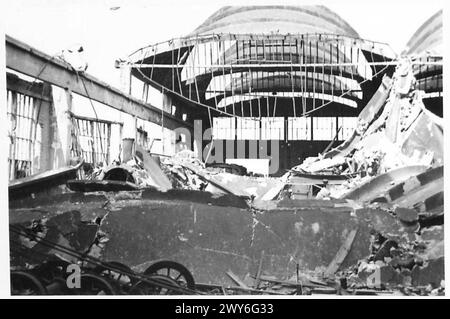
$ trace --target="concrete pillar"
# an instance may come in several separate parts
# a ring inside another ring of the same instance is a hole
[[[202,152],[203,144],[203,136],[202,121],[200,120],[195,120],[194,123],[194,133],[193,146],[193,150],[199,160],[203,161],[203,150]]]
[[[166,93],[164,91],[162,94],[163,99],[162,104],[162,110],[167,113],[171,114],[172,110],[172,97]],[[166,146],[167,142],[169,146],[172,141],[167,141],[166,139],[166,135],[164,132],[164,117],[163,115],[162,122],[162,126],[161,130],[162,134],[161,133],[162,138],[160,139],[162,139],[161,144],[162,142],[162,153],[165,154]]]
[[[163,111],[171,114],[172,110],[172,97],[166,93],[163,92],[163,99],[162,103],[163,107]]]
[[[53,157],[52,159],[53,154],[51,146],[52,142],[53,133],[51,129],[51,111],[52,104],[46,101],[41,101],[41,108],[38,119],[39,123],[38,125],[42,125],[41,143],[40,160],[39,166],[41,171],[51,170],[53,167]],[[51,96],[51,87],[49,84],[47,91]]]
[[[124,92],[128,94],[131,94],[131,68],[127,66],[123,66],[120,70],[120,89]]]
[[[120,119],[123,123],[122,134],[122,154],[121,158],[124,163],[130,160],[134,155],[134,145],[136,138],[137,130],[136,121],[136,117],[124,113],[120,113]],[[120,82],[121,90],[127,94],[131,94],[131,68],[126,66],[125,66],[120,69]]]
[[[72,105],[73,99],[72,92],[68,89],[65,90],[67,102],[67,107],[65,113],[65,118],[64,116],[66,131],[65,136],[66,142],[67,148],[66,146],[65,152],[66,164],[69,165],[71,156],[72,138],[72,117],[71,119]]]
[[[126,162],[130,160],[134,155],[134,151],[135,149],[134,144],[136,140],[137,128],[137,118],[127,114],[122,117],[124,123],[123,127],[122,136],[122,162]]]
[[[70,165],[71,150],[72,142],[72,122],[71,118],[72,104],[72,92],[68,89],[63,89],[56,86],[52,86],[52,98],[55,111],[56,123],[54,123],[54,133],[52,146],[55,155],[53,169]]]
[[[145,83],[144,82],[142,96],[142,100],[145,102],[147,102],[149,91],[149,85]]]

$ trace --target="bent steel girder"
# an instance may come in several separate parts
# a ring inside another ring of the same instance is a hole
[[[321,74],[313,74],[309,76],[305,73],[301,74],[290,72],[283,73],[275,72],[262,74],[258,77],[243,73],[238,74],[238,77],[232,78],[231,83],[227,84],[224,88],[225,91],[230,91],[233,89],[237,92],[245,93],[248,92],[268,91],[283,92],[290,91],[297,92],[303,88],[303,91],[312,92],[321,92],[324,90],[330,91],[335,90],[347,91],[360,90],[360,87],[356,81],[345,81],[336,76],[325,75]],[[208,93],[214,90],[209,87]]]
[[[234,41],[234,44],[221,55],[214,62],[228,64],[233,63],[238,65],[250,61],[262,63],[278,62],[283,61],[291,63],[317,63],[321,64],[328,63],[351,63],[355,55],[359,53],[359,48],[347,45],[343,45],[340,41],[330,42],[321,41],[314,38],[310,39],[308,35],[303,38],[285,40],[263,41]],[[357,66],[349,66],[347,72],[351,73],[358,74]]]
[[[217,109],[223,109],[229,105],[236,108],[240,107],[243,101],[255,101],[259,104],[258,100],[263,100],[268,98],[275,99],[275,98],[279,101],[287,100],[291,101],[295,100],[295,104],[294,106],[306,104],[302,99],[310,99],[316,103],[319,99],[322,104],[330,102],[335,102],[349,107],[356,108],[361,100],[352,96],[346,96],[344,91],[339,92],[339,93],[343,92],[341,97],[337,97],[331,94],[331,91],[325,91],[324,93],[300,92],[277,92],[275,95],[271,92],[266,92],[262,91],[254,94],[238,94],[226,96],[221,95],[217,97]],[[208,103],[214,102],[214,98],[205,101]]]
[[[359,83],[365,80],[362,76],[348,72],[348,70],[343,70],[336,66],[308,66],[302,67],[286,65],[287,66],[275,66],[271,67],[267,65],[260,67],[256,65],[251,68],[237,65],[232,68],[225,69],[218,67],[208,69],[208,73],[203,73],[195,77],[197,83],[200,87],[204,87],[205,83],[209,83],[211,79],[220,76],[225,76],[231,74],[250,72],[256,73],[257,72],[304,72],[310,74],[321,74],[333,76],[340,76],[340,77],[354,80]],[[185,84],[194,83],[192,78],[192,80],[190,81],[185,80],[180,83]]]
[[[316,99],[315,107],[325,107],[325,101],[338,103],[354,107],[354,101],[358,102],[362,99],[363,91],[361,84],[372,81],[375,76],[379,76],[388,67],[382,63],[391,59],[371,51],[379,52],[376,45],[349,37],[325,34],[272,35],[228,34],[229,35],[201,36],[193,37],[167,43],[164,51],[160,52],[161,44],[141,50],[132,67],[132,74],[153,86],[204,107],[204,111],[218,110],[221,114],[235,116],[235,107],[230,115],[225,111],[224,103],[228,101],[234,104],[228,97],[235,96],[238,101],[254,99],[258,92],[291,92],[296,116],[296,100],[299,96]],[[328,98],[317,98],[317,94],[327,94]],[[343,97],[352,102],[345,103]],[[182,43],[182,47],[175,46]]]
[[[307,113],[316,112],[322,116],[332,116],[338,112],[343,116],[356,116],[358,111],[354,108],[339,102],[333,101],[329,98],[324,100],[330,107],[314,111],[314,99],[309,97],[296,96],[295,98],[289,97],[281,98],[277,96],[269,96],[258,98],[251,98],[238,102],[239,95],[235,99],[236,104],[227,104],[219,109],[229,113],[233,113],[237,117],[252,117],[258,119],[261,117],[299,117],[305,110]]]

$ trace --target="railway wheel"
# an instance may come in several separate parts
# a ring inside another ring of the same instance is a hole
[[[179,286],[177,282],[171,278],[164,275],[159,275],[155,274],[148,277],[148,281],[144,280],[139,281],[135,284],[133,286],[130,290],[129,294],[132,295],[174,295],[181,294],[175,289]],[[163,287],[167,285],[174,288]],[[162,285],[158,285],[159,282]]]
[[[11,282],[11,295],[46,295],[46,290],[40,281],[33,275],[27,272],[19,271],[13,271],[10,276]]]
[[[79,295],[115,295],[116,292],[112,284],[106,279],[100,276],[94,274],[87,273],[81,274],[80,279],[80,288],[74,288],[73,290],[74,294]]]
[[[94,270],[94,272],[101,275],[116,281],[122,284],[133,284],[137,281],[133,277],[127,274],[132,274],[135,272],[131,268],[126,265],[119,262],[112,261],[104,263],[104,266],[97,266]]]
[[[156,274],[166,276],[172,279],[177,282],[179,286],[190,289],[195,290],[195,282],[193,276],[187,268],[181,264],[173,261],[166,261],[162,260],[164,261],[159,261],[155,263],[150,266],[145,270],[144,275],[152,275]]]

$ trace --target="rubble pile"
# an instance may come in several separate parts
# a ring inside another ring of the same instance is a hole
[[[348,287],[358,289],[371,288],[371,289],[396,291],[406,295],[442,295],[444,291],[444,239],[443,225],[434,226],[423,228],[420,223],[417,212],[411,209],[397,208],[391,216],[385,210],[377,211],[372,211],[368,213],[379,216],[371,216],[372,220],[384,218],[378,225],[371,225],[371,243],[370,248],[371,252],[369,256],[361,260],[355,265],[339,272],[335,275],[340,278],[345,278]],[[385,222],[391,222],[391,226]]]
[[[174,188],[208,191],[214,193],[229,193],[246,198],[260,199],[267,192],[279,183],[279,178],[249,176],[244,167],[234,164],[209,165],[199,161],[193,152],[185,150],[170,158],[166,158],[161,164],[164,171],[171,180]]]
[[[205,165],[196,157],[194,152],[187,150],[183,150],[174,155],[172,158],[167,158],[162,161],[161,165],[164,172],[170,179],[174,188],[178,189],[205,190],[208,184],[205,180],[202,180],[196,172],[205,169]]]
[[[336,175],[346,175],[346,180],[340,184],[329,185],[325,182],[316,197],[326,199],[345,199],[355,201],[357,207],[356,214],[368,220],[372,233],[371,254],[356,265],[336,275],[346,280],[346,286],[359,289],[370,288],[399,291],[407,295],[442,295],[444,288],[443,184],[443,129],[439,120],[426,110],[422,102],[422,92],[415,90],[415,80],[409,60],[403,60],[397,69],[392,80],[384,79],[390,89],[389,95],[385,101],[376,94],[360,115],[357,127],[352,137],[341,146],[315,158],[308,158],[288,174],[288,180],[297,174]],[[278,197],[285,196],[286,192],[281,192]]]
[[[248,175],[244,167],[234,164],[205,164],[198,159],[194,152],[187,150],[180,151],[170,158],[157,159],[149,156],[143,149],[138,156],[134,157],[126,163],[116,163],[106,167],[101,166],[96,168],[83,183],[90,184],[86,181],[104,181],[105,184],[94,189],[90,186],[89,191],[110,190],[113,186],[117,187],[113,190],[124,190],[153,188],[162,191],[171,189],[205,191],[216,194],[232,194],[240,197],[258,199],[280,182],[278,178],[252,176]],[[68,186],[73,190],[79,190],[78,182],[70,181]],[[160,172],[155,179],[155,172]]]
[[[293,168],[291,173],[305,173],[323,175],[329,174],[336,175],[345,175],[348,179],[341,185],[329,186],[330,198],[345,198],[347,193],[377,176],[389,173],[396,169],[416,166],[435,167],[443,165],[443,128],[441,122],[435,116],[425,109],[422,100],[423,92],[415,89],[415,79],[410,61],[406,59],[401,61],[391,81],[385,76],[382,86],[387,87],[388,96],[381,87],[358,117],[357,127],[351,138],[338,147],[326,153],[313,158],[308,158],[300,165]]]

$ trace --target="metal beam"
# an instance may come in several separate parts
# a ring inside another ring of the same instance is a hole
[[[7,72],[7,89],[18,93],[30,96],[34,98],[43,100],[43,101],[51,103],[52,102],[51,93],[51,85],[46,85],[40,82],[31,86],[32,82],[28,82],[20,78],[14,74]]]
[[[180,69],[214,69],[223,68],[227,70],[236,68],[249,69],[264,69],[297,68],[301,71],[306,68],[336,67],[359,67],[358,63],[349,62],[333,63],[306,63],[302,64],[298,63],[261,63],[265,61],[259,61],[249,64],[222,64],[224,65],[216,64],[183,65],[181,64],[156,64],[134,63],[124,63],[124,67],[130,67],[138,69],[154,68],[167,69],[179,68]],[[385,62],[367,62],[363,65],[372,66],[396,66],[401,63],[398,61],[387,61]],[[430,61],[428,62],[412,61],[410,65],[424,65],[443,66],[443,61]]]
[[[66,89],[70,89],[73,92],[134,116],[144,120],[152,122],[161,125],[164,116],[164,127],[170,129],[174,129],[182,127],[192,129],[193,125],[175,117],[169,113],[163,112],[159,109],[149,104],[139,100],[129,95],[86,73],[77,73],[70,65],[59,59],[50,56],[24,43],[6,35],[6,67],[16,71]]]

